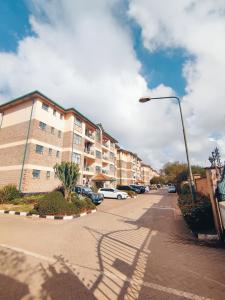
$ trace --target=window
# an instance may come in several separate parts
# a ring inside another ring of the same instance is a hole
[[[60,154],[60,151],[56,151],[56,157],[58,158]]]
[[[76,126],[77,124],[77,126],[82,127],[82,123],[81,120],[76,117],[75,118],[74,122]]]
[[[114,159],[114,153],[112,152],[110,152],[110,158],[113,159]]]
[[[100,166],[96,166],[96,173],[100,173],[101,171],[101,167]]]
[[[46,177],[49,178],[50,178],[50,171],[46,171]]]
[[[46,130],[46,124],[40,121],[39,124],[39,128],[43,130]]]
[[[81,144],[82,138],[80,135],[74,134],[74,144],[78,144],[77,145]]]
[[[40,178],[40,172],[42,171],[35,169],[33,169],[32,174],[33,178]]]
[[[44,147],[40,145],[36,145],[36,149],[35,152],[39,154],[43,154]]]
[[[79,165],[81,162],[81,155],[77,153],[73,153],[72,158],[73,162],[74,162]]]
[[[49,148],[48,155],[50,155],[51,157],[52,153],[52,148]]]
[[[96,151],[96,158],[102,159],[101,158],[101,152],[97,150]]]
[[[42,103],[42,109],[46,110],[47,112],[49,108],[49,107],[50,106],[44,103]]]
[[[58,138],[61,138],[62,133],[61,132],[59,129],[58,134]]]
[[[60,119],[63,119],[63,114],[60,114]]]
[[[53,113],[53,115],[56,116],[56,110],[54,108]]]
[[[51,127],[51,134],[54,134],[55,128],[53,127]]]

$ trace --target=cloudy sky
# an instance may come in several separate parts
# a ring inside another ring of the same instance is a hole
[[[159,169],[164,162],[177,160],[185,161],[185,155],[178,108],[175,102],[166,100],[139,104],[137,100],[143,96],[165,96],[176,95],[181,97],[187,129],[192,163],[206,165],[209,154],[216,144],[225,154],[225,95],[225,0],[219,0],[92,0],[13,0],[0,2],[0,103],[20,96],[37,89],[65,107],[75,107],[95,122],[101,122],[107,131],[119,140],[121,146],[138,153],[144,161]]]

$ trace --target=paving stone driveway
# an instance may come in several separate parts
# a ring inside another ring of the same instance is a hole
[[[98,213],[76,220],[68,221],[36,220],[20,217],[0,215],[0,300],[63,299],[132,299],[192,299],[197,300],[216,299],[221,300],[225,299],[225,252],[223,246],[218,244],[198,242],[191,234],[184,223],[176,207],[176,195],[169,195],[164,191],[139,196],[138,198],[121,201],[115,200],[105,200],[103,205],[99,206]]]

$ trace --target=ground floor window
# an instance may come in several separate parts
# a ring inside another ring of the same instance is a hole
[[[33,169],[32,174],[33,178],[40,178],[40,172],[42,171],[35,169]]]

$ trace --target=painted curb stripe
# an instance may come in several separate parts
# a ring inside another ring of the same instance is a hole
[[[21,216],[25,216],[35,218],[43,218],[51,220],[70,220],[85,216],[86,215],[91,214],[97,212],[96,208],[95,210],[88,211],[80,214],[78,215],[63,216],[45,215],[38,215],[25,212],[12,211],[6,210],[0,210],[0,214],[5,214]]]

